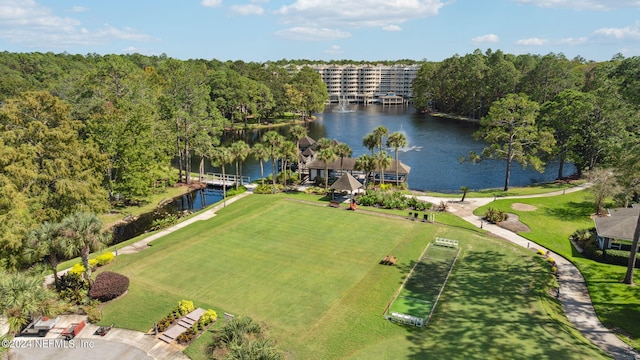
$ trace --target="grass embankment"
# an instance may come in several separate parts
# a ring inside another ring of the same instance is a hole
[[[469,198],[480,198],[495,197],[497,198],[509,196],[521,196],[542,194],[569,189],[584,183],[584,180],[575,180],[577,181],[565,182],[553,182],[521,187],[512,187],[507,191],[500,189],[485,189],[477,191],[468,191],[466,197]],[[428,192],[427,195],[437,197],[449,198],[451,197],[458,196],[462,197],[462,192],[460,191],[454,193],[446,193]]]
[[[573,232],[579,229],[591,228],[595,225],[589,216],[595,211],[592,196],[586,190],[569,194],[550,197],[523,199],[507,199],[499,200],[476,210],[476,215],[481,215],[490,207],[517,214],[522,222],[528,225],[532,230],[521,235],[559,254],[573,262],[583,274],[588,285],[591,298],[597,314],[603,324],[614,331],[619,333],[623,339],[636,349],[640,349],[640,286],[629,286],[621,283],[627,267],[600,263],[586,258],[573,247],[568,238]],[[518,211],[513,208],[513,203],[522,203],[535,206],[536,210],[532,211]],[[635,281],[640,282],[639,271],[635,271]]]
[[[193,300],[197,306],[254,318],[268,324],[272,336],[278,339],[280,347],[294,358],[319,359],[426,358],[563,358],[570,359],[603,358],[602,354],[567,325],[555,300],[548,295],[547,289],[555,281],[547,266],[534,253],[468,229],[410,221],[405,219],[344,210],[287,200],[287,195],[252,195],[226,207],[210,220],[197,222],[153,242],[152,247],[137,254],[119,256],[109,269],[126,275],[132,280],[128,294],[104,307],[102,323],[146,331],[183,299]],[[383,319],[382,314],[390,299],[426,246],[435,237],[458,239],[463,249],[429,328],[417,329],[397,325]],[[201,358],[199,351],[208,339],[202,339],[186,351],[192,358]],[[397,267],[377,264],[386,254],[399,258]]]
[[[188,186],[170,186],[172,187],[167,187],[165,191],[159,192],[137,200],[140,205],[121,207],[117,207],[110,212],[105,214],[100,214],[99,217],[102,221],[105,227],[109,226],[129,215],[137,216],[154,211],[160,202],[164,200],[176,197],[194,190]]]

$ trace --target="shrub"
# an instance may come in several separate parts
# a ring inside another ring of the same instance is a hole
[[[74,304],[84,304],[88,302],[87,295],[87,290],[89,286],[88,282],[79,274],[69,272],[60,277],[57,289],[59,293],[60,298]]]
[[[129,285],[129,280],[126,276],[113,272],[104,272],[99,274],[98,274],[89,292],[89,296],[102,302],[111,300],[125,293]]]
[[[237,190],[236,191],[235,187],[228,190],[226,192],[227,197],[230,197],[244,193],[247,190],[245,186],[239,186]]]
[[[158,331],[162,332],[166,330],[170,327],[173,322],[173,321],[168,318],[162,318],[157,324]]]
[[[265,185],[259,185],[254,189],[254,193],[257,194],[272,194],[273,192],[273,185],[271,184],[265,183]],[[282,185],[278,184],[276,186],[276,191],[280,191],[281,186]]]
[[[496,209],[492,208],[488,208],[486,212],[484,217],[488,222],[496,224],[497,223],[505,221],[509,218],[508,217],[507,213],[501,210]]]
[[[206,326],[211,323],[217,320],[217,314],[214,310],[210,309],[209,309],[202,315],[199,321],[200,322],[202,326]]]
[[[93,270],[98,264],[98,260],[96,259],[89,259],[89,265]]]
[[[586,244],[589,240],[595,240],[596,238],[596,233],[595,228],[591,228],[589,229],[580,229],[576,231],[572,234],[570,235],[569,239],[577,243],[580,247],[584,248]]]
[[[151,225],[149,229],[150,231],[154,231],[169,227],[170,226],[174,225],[178,222],[179,218],[176,214],[171,214],[155,220],[154,220]]]
[[[100,255],[95,258],[98,266],[102,266],[106,265],[110,263],[115,259],[115,255],[111,252],[107,252]]]
[[[194,339],[196,332],[193,328],[190,328],[181,334],[180,334],[176,340],[179,343],[185,345],[189,343]]]
[[[82,308],[85,313],[87,314],[89,323],[94,323],[94,324],[98,322],[102,319],[102,313],[100,309],[96,306],[92,305],[87,305]]]
[[[549,264],[554,264],[555,262],[555,261],[552,257],[548,257],[550,258],[547,258],[547,262],[551,263]]]
[[[537,253],[542,256],[545,256],[545,251],[541,249],[538,249]]]
[[[69,274],[74,275],[81,275],[87,270],[83,267],[85,266],[81,263],[76,263],[68,272]]]
[[[195,308],[193,301],[187,300],[181,300],[178,304],[178,313],[182,316],[183,316],[193,311]]]

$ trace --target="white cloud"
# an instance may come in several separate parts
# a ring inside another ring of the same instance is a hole
[[[209,7],[217,7],[221,5],[222,4],[222,0],[202,0],[201,3],[202,6]]]
[[[247,15],[263,15],[264,13],[264,9],[262,6],[251,4],[247,4],[245,5],[235,5],[231,6],[231,10],[232,12],[237,14],[246,16]]]
[[[343,38],[347,38],[351,36],[351,34],[337,29],[320,28],[308,27],[293,27],[285,30],[277,31],[276,35],[289,39],[294,40],[330,40]]]
[[[89,11],[89,8],[81,6],[73,6],[70,10],[71,12],[78,13]]]
[[[479,36],[472,39],[472,42],[477,43],[497,43],[499,42],[499,38],[497,35],[493,34],[488,34],[480,36]]]
[[[530,38],[528,39],[524,39],[518,40],[517,39],[516,44],[520,45],[531,46],[541,46],[547,44],[549,41],[547,39],[535,38]]]
[[[400,26],[394,25],[386,25],[385,27],[384,25],[382,29],[385,31],[402,31],[402,28]]]
[[[635,25],[621,28],[602,28],[595,31],[594,33],[598,35],[602,35],[606,37],[618,39],[640,39],[640,24],[636,23]]]
[[[48,8],[40,5],[32,0],[0,0],[0,37],[14,43],[19,43],[28,47],[35,47],[62,48],[75,45],[91,45],[101,43],[107,43],[114,40],[126,40],[145,41],[152,40],[149,36],[138,32],[131,28],[116,28],[107,24],[100,28],[93,30],[83,26],[79,20],[71,17],[62,17],[55,14]]]
[[[589,41],[587,37],[580,37],[578,38],[567,38],[559,40],[558,43],[564,45],[579,45],[587,43]]]
[[[344,52],[340,45],[333,45],[332,46],[324,51],[325,54],[335,55],[337,54],[341,54]]]
[[[602,11],[623,8],[636,8],[640,7],[640,2],[637,0],[515,0],[516,2],[524,4],[531,4],[535,6],[549,8],[569,8],[577,10],[597,10]]]
[[[293,4],[280,7],[275,13],[281,16],[285,23],[317,27],[345,27],[349,28],[370,27],[382,27],[401,24],[410,20],[430,16],[437,15],[440,9],[449,2],[442,0],[363,0],[356,2],[349,0],[296,0]]]

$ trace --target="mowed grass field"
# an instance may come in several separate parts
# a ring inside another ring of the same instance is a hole
[[[278,340],[278,346],[294,359],[509,358],[534,358],[592,359],[603,358],[602,354],[585,340],[558,314],[560,307],[545,291],[553,279],[547,266],[531,252],[468,229],[410,221],[400,218],[367,214],[288,200],[285,195],[251,195],[226,207],[210,220],[198,222],[153,242],[152,247],[137,254],[120,256],[106,269],[127,275],[131,281],[129,292],[121,298],[104,306],[102,323],[146,331],[174,308],[180,299],[193,300],[197,306],[249,317],[267,324],[270,335]],[[383,311],[426,245],[436,237],[459,239],[462,250],[430,325],[425,329],[409,328],[383,320]],[[185,351],[193,358],[202,358],[199,349],[207,342],[206,337]],[[377,264],[386,254],[398,257],[397,267]]]

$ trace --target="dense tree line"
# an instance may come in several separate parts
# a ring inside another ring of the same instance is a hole
[[[639,134],[640,119],[636,103],[640,62],[638,58],[624,59],[620,54],[605,62],[587,61],[579,57],[569,60],[563,54],[531,55],[514,55],[488,50],[484,54],[478,50],[464,56],[455,55],[440,62],[430,62],[423,64],[413,85],[416,108],[422,111],[434,111],[481,120],[482,127],[476,136],[490,143],[483,154],[470,154],[469,159],[476,161],[486,157],[495,157],[507,160],[505,191],[507,187],[511,160],[543,170],[545,161],[556,158],[560,163],[558,178],[565,176],[563,163],[568,162],[575,164],[579,176],[598,167],[616,167],[623,173],[620,163],[623,154],[633,147]],[[550,143],[546,136],[552,133],[554,142]],[[624,190],[633,194],[635,190],[628,187]],[[509,95],[514,102],[507,104]],[[522,131],[526,126],[530,130]]]
[[[163,56],[122,55],[78,55],[43,53],[25,54],[2,52],[0,58],[0,230],[0,266],[12,269],[23,267],[32,263],[24,254],[28,237],[41,223],[56,223],[76,212],[101,213],[109,210],[111,203],[147,195],[166,184],[178,181],[190,182],[192,154],[220,163],[217,150],[223,129],[229,127],[243,128],[253,123],[279,121],[287,111],[305,117],[323,108],[327,93],[319,75],[307,67],[291,73],[280,66],[253,63],[194,60],[182,61]],[[236,165],[248,155],[248,150],[242,154],[232,153]],[[173,162],[178,162],[178,175]]]

